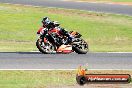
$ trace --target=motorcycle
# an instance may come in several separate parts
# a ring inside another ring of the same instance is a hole
[[[68,32],[73,36],[72,42],[68,44],[65,44],[66,41],[67,43],[68,37],[64,36],[65,35],[60,35],[58,30],[55,28],[50,31],[48,31],[48,32],[44,38],[41,37],[41,33],[39,32],[44,28],[40,28],[37,33],[38,37],[37,42],[36,40],[36,45],[39,51],[45,54],[60,53],[65,53],[65,54],[74,52],[74,51],[79,54],[86,54],[88,51],[88,43],[81,38],[82,35],[80,33],[73,31]]]

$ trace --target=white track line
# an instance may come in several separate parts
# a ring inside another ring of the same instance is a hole
[[[34,70],[38,71],[36,70],[41,71],[74,71],[78,69],[0,69],[1,70],[5,70],[3,71],[8,70],[10,71],[15,70],[23,70],[28,71],[26,70],[30,71],[34,71]],[[95,71],[98,70],[96,71],[101,71],[105,70],[108,71],[106,70],[110,71],[114,70],[115,72],[115,70],[120,71],[132,71],[132,69],[88,69],[88,71],[93,71],[91,70]]]

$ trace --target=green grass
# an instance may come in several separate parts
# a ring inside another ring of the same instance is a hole
[[[0,71],[0,88],[45,88],[50,86],[54,87],[53,86],[55,87],[56,86],[71,85],[74,85],[76,81],[75,80],[75,70],[74,72],[68,71]]]
[[[83,36],[84,39],[89,43],[90,51],[92,52],[96,52],[96,51],[100,52],[113,51],[121,51],[126,52],[124,51],[131,52],[132,50],[132,17],[130,16],[118,15],[110,14],[106,14],[90,12],[85,11],[73,10],[62,9],[54,8],[42,8],[16,5],[12,5],[0,4],[0,51],[28,51],[37,50],[36,46],[35,45],[36,37],[36,33],[38,29],[41,25],[41,19],[45,16],[47,16],[51,18],[51,20],[56,20],[60,22],[62,27],[67,28],[67,30],[72,30],[80,32]]]
[[[57,87],[62,88],[66,86],[68,87],[69,86],[73,86],[77,85],[76,80],[76,71],[23,71],[25,70],[21,71],[16,71],[18,70],[14,71],[16,70],[12,71],[0,71],[0,88],[47,88],[45,87],[56,88],[54,87],[59,88]],[[132,75],[132,71],[109,71],[111,70],[107,71],[102,71],[96,70],[98,71],[93,70],[89,70],[88,73],[89,74],[114,74],[112,73],[117,74],[121,74],[121,73],[125,74],[129,74]]]

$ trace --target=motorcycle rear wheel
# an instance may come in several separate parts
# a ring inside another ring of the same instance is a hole
[[[80,42],[82,42],[78,45],[76,45],[72,47],[75,52],[79,54],[86,54],[88,51],[89,50],[88,43],[82,39],[81,40]]]

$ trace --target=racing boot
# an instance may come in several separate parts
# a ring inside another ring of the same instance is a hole
[[[65,45],[71,44],[73,39],[73,35],[72,37],[69,33],[69,36],[67,36],[68,38],[65,43]]]

